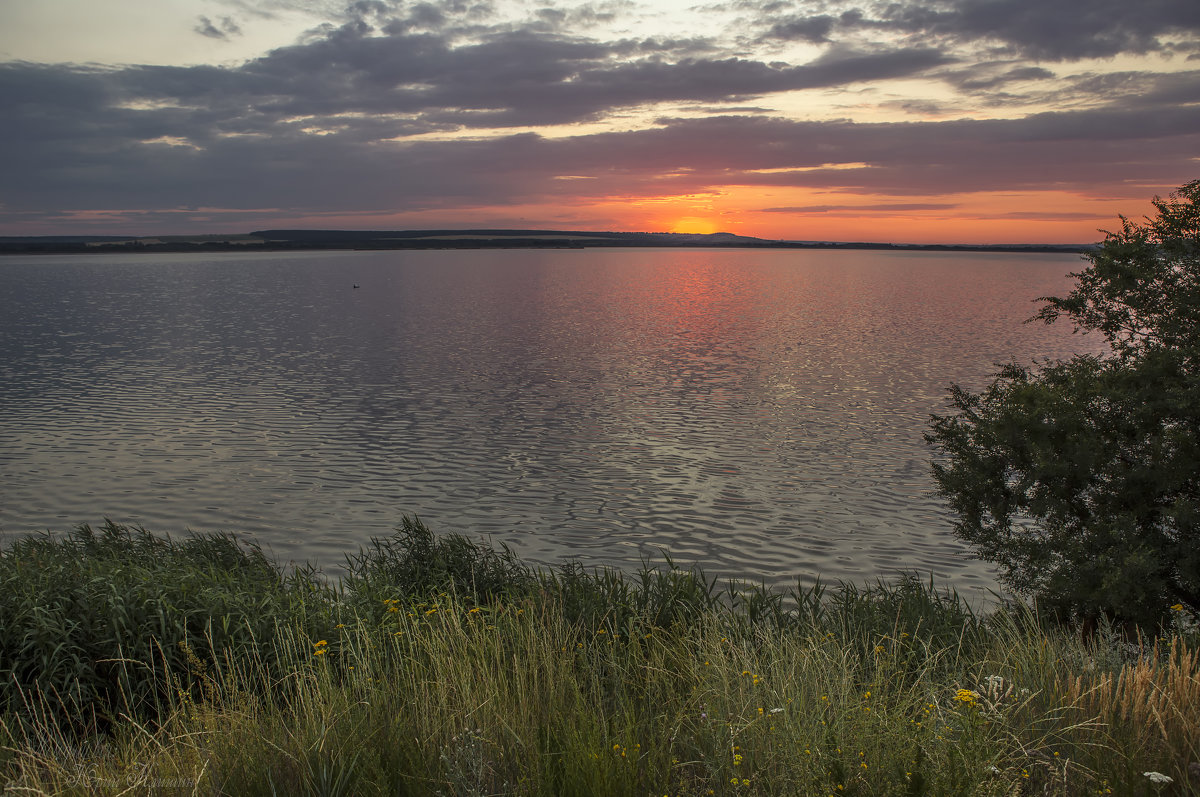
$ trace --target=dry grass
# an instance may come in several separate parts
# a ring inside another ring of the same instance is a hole
[[[12,794],[456,795],[958,795],[1200,794],[1188,766],[1197,761],[1198,671],[1196,637],[1182,632],[1138,650],[1112,635],[1085,643],[1068,630],[1045,627],[1030,613],[1010,608],[980,619],[953,597],[917,582],[796,594],[789,605],[762,594],[719,595],[701,576],[667,569],[626,576],[569,569],[559,576],[535,578],[515,562],[464,547],[419,537],[412,548],[380,549],[354,591],[305,594],[305,611],[269,626],[271,635],[245,636],[242,647],[221,644],[214,635],[162,644],[157,662],[129,662],[130,672],[155,673],[159,682],[133,684],[156,703],[115,702],[104,709],[108,725],[63,715],[79,710],[67,693],[18,689],[0,721],[0,783]],[[1145,772],[1162,773],[1174,782],[1155,785]],[[331,597],[322,608],[312,595]]]

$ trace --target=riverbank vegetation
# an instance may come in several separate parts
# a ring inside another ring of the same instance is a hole
[[[1200,638],[1190,614],[1180,606],[1157,634],[1132,634],[1102,624],[1086,638],[1013,603],[976,614],[958,596],[914,577],[877,585],[798,588],[789,595],[719,583],[668,562],[630,575],[569,565],[554,571],[536,570],[506,551],[457,535],[436,535],[418,521],[406,518],[396,532],[348,559],[348,576],[332,584],[308,566],[283,570],[254,547],[225,534],[169,539],[110,523],[59,537],[27,536],[0,553],[0,781],[11,793],[112,794],[717,795],[1200,794]]]
[[[982,558],[999,566],[1001,582],[1019,594],[1035,598],[1042,609],[1090,626],[1102,617],[1146,628],[1166,623],[1174,604],[1200,611],[1200,322],[1200,179],[1181,186],[1169,198],[1152,200],[1158,215],[1139,224],[1123,217],[1121,230],[1107,234],[1066,297],[1048,297],[1036,318],[1048,323],[1066,319],[1076,333],[1101,335],[1110,349],[1104,356],[1083,356],[1026,367],[1014,361],[1001,368],[992,384],[979,394],[952,387],[953,414],[933,417],[927,441],[935,446],[933,477],[956,517],[955,534]]]

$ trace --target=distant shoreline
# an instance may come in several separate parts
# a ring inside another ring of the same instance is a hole
[[[394,231],[272,230],[244,234],[183,236],[54,236],[0,237],[0,255],[9,254],[193,253],[247,251],[323,251],[354,250],[361,251],[476,249],[521,249],[656,248],[812,249],[940,252],[1053,253],[1085,253],[1094,249],[1096,244],[909,244],[858,242],[769,240],[725,233],[706,234],[529,230],[412,230]]]

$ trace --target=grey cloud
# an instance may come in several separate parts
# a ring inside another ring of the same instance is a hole
[[[1141,53],[1160,49],[1160,37],[1177,32],[1200,32],[1200,4],[1167,0],[1142,0],[1132,3],[1121,0],[1077,0],[1073,2],[1046,2],[1042,0],[977,0],[960,5],[955,15],[941,20],[932,27],[936,33],[941,30],[978,37],[994,36],[1004,39],[1028,55],[1050,59],[1062,59],[1111,56],[1124,52]]]
[[[755,118],[723,118],[666,122],[660,129],[588,138],[586,148],[579,142],[553,142],[554,146],[574,148],[568,160],[577,174],[603,173],[605,157],[622,166],[626,174],[653,173],[655,191],[688,191],[729,184],[817,187],[905,196],[979,191],[1068,189],[1101,184],[1114,186],[1114,191],[1128,191],[1130,185],[1169,185],[1179,182],[1178,164],[1200,149],[1200,109],[1183,109],[1154,130],[1142,126],[1140,113],[1066,113],[1028,120],[1009,120],[871,124],[840,122],[802,122]],[[1095,132],[1107,127],[1119,132],[1110,140]]]
[[[859,34],[904,34],[927,45],[980,47],[996,45],[1014,55],[1051,61],[1109,57],[1124,53],[1145,53],[1154,51],[1187,50],[1200,32],[1200,4],[1183,0],[926,0],[851,0],[787,5],[771,0],[762,3],[746,2],[738,4],[756,13],[762,38],[822,42]]]
[[[1064,108],[1082,105],[1088,106],[1113,105],[1150,107],[1179,105],[1200,102],[1200,70],[1161,73],[1142,71],[1087,72],[1075,74],[1056,75],[1039,67],[1010,67],[994,64],[980,64],[943,70],[934,74],[960,91],[972,95],[975,102],[990,106],[1017,104]],[[920,111],[920,107],[906,100],[902,105]],[[927,110],[937,112],[940,106],[935,104]]]
[[[1200,103],[1200,69],[1162,74],[1139,72],[1117,73],[1114,77],[1097,76],[1076,81],[1071,88],[1079,92],[1093,92],[1113,98],[1121,97],[1126,101],[1139,106],[1176,105]]]
[[[419,3],[412,8],[410,14],[409,19],[416,25],[429,28],[436,28],[440,27],[446,23],[447,19],[446,15],[442,9],[435,5],[430,3]]]
[[[226,34],[214,26],[207,17],[201,16],[193,30],[201,35],[212,38],[221,39],[227,38]]]
[[[550,139],[530,134],[475,140],[388,142],[386,121],[325,120],[345,126],[323,136],[304,133],[300,123],[267,125],[268,135],[223,137],[211,118],[202,129],[188,110],[165,109],[161,111],[97,110],[83,127],[64,112],[55,124],[26,122],[3,131],[5,183],[0,198],[10,214],[44,209],[204,206],[251,209],[268,207],[349,212],[502,204],[576,197],[585,191],[597,197],[703,192],[725,185],[798,186],[901,197],[983,191],[1104,189],[1144,197],[1144,187],[1179,184],[1178,164],[1200,152],[1200,108],[1178,108],[1154,114],[1158,121],[1147,125],[1144,111],[1104,111],[1046,114],[1019,120],[870,124],[803,122],[747,116],[665,121],[654,129]],[[878,210],[941,209],[927,202],[873,204]],[[200,148],[141,142],[172,135],[185,137]],[[592,180],[554,180],[561,174],[586,175]]]
[[[147,66],[112,68],[0,63],[0,101],[7,114],[0,131],[0,218],[8,220],[70,208],[155,208],[187,206],[344,212],[410,210],[574,198],[586,190],[599,197],[705,192],[730,184],[800,186],[914,199],[877,206],[880,212],[935,209],[923,196],[970,191],[1083,190],[1099,183],[1114,194],[1139,197],[1190,178],[1177,172],[1200,152],[1200,70],[1170,74],[1077,75],[1051,82],[1040,68],[1007,59],[965,69],[934,47],[863,51],[835,45],[814,62],[796,65],[717,56],[706,39],[640,39],[606,42],[552,32],[459,25],[471,7],[439,6],[445,17],[428,14],[420,31],[411,10],[394,5],[362,8],[361,15],[302,44],[279,49],[235,68]],[[992,92],[1024,82],[1047,85],[1042,97],[1085,97],[1095,104],[1115,97],[1126,107],[1040,114],[1020,119],[872,124],[794,121],[766,116],[756,99],[777,92],[903,77],[928,72],[973,92]],[[568,123],[657,102],[719,107],[720,114],[704,119],[665,119],[649,129],[551,139],[530,135],[411,142],[405,136],[485,127]],[[380,35],[397,18],[412,23]],[[590,180],[554,180],[565,174],[589,176]]]
[[[556,139],[531,136],[402,144],[382,142],[354,125],[325,137],[306,134],[296,125],[272,125],[269,136],[224,138],[212,130],[188,137],[204,149],[142,144],[143,139],[180,133],[178,116],[115,111],[93,121],[91,131],[61,132],[30,148],[26,139],[22,157],[7,155],[4,204],[13,209],[60,205],[68,199],[85,207],[199,204],[221,206],[291,206],[308,203],[337,210],[411,209],[462,202],[501,203],[589,191],[647,193],[700,191],[726,184],[807,186],[900,196],[948,192],[1021,190],[1091,186],[1099,179],[1113,186],[1178,183],[1177,164],[1200,151],[1200,108],[1178,108],[1148,125],[1143,112],[1098,112],[1038,115],[1026,120],[923,122],[866,125],[847,122],[803,122],[749,117],[667,121],[651,130]],[[565,182],[551,179],[558,174],[589,174],[595,180]],[[828,163],[866,163],[863,168],[828,168]]]
[[[765,36],[769,38],[787,40],[800,40],[815,43],[829,42],[829,33],[833,30],[835,22],[834,18],[826,15],[809,17],[793,17],[773,23]]]
[[[744,59],[689,55],[707,48],[706,42],[693,40],[637,40],[610,42],[517,30],[499,32],[456,46],[452,35],[434,32],[373,35],[374,27],[360,20],[332,29],[317,41],[281,48],[232,70],[213,67],[140,67],[110,74],[108,86],[131,100],[146,99],[199,105],[226,113],[228,120],[350,113],[426,116],[432,123],[484,127],[559,124],[594,119],[611,110],[649,103],[742,101],[778,91],[826,87],[909,76],[948,63],[946,55],[925,48],[866,54],[834,50],[812,63],[795,66]]]
[[[622,12],[632,3],[613,3],[603,3],[585,4],[566,8],[547,6],[535,10],[535,17],[545,29],[558,32],[574,32],[594,25],[612,22],[619,17]]]
[[[999,41],[1016,53],[1045,60],[1067,60],[1112,56],[1122,53],[1144,53],[1164,48],[1164,40],[1174,35],[1195,36],[1200,30],[1200,4],[1170,0],[1141,0],[1135,4],[1124,0],[965,0],[958,2],[942,1],[929,4],[899,3],[875,4],[857,24],[862,27],[893,28],[906,33],[940,37],[958,41]]]
[[[234,19],[227,16],[222,18],[219,23],[215,23],[206,16],[201,15],[193,29],[196,33],[211,38],[223,40],[228,40],[231,35],[240,35],[242,31]]]
[[[959,90],[976,91],[992,90],[1015,82],[1042,81],[1054,79],[1054,73],[1044,68],[1035,66],[1013,67],[998,71],[988,68],[989,64],[965,71],[952,76],[951,80]]]
[[[957,59],[946,53],[929,48],[898,49],[873,53],[862,53],[834,48],[809,66],[796,68],[805,71],[812,77],[822,75],[810,87],[911,76],[933,67],[952,63]]]
[[[215,0],[224,5],[236,8],[239,13],[267,19],[275,18],[279,12],[303,12],[319,16],[329,16],[341,13],[347,8],[347,0]]]
[[[940,102],[932,100],[895,100],[881,103],[881,107],[900,109],[907,114],[926,117],[943,117],[953,114],[962,114],[963,106],[956,102]]]
[[[676,62],[649,60],[598,67],[582,73],[563,91],[590,102],[596,109],[664,100],[714,101],[721,99],[738,101],[780,91],[833,86],[868,80],[883,80],[911,75],[946,62],[941,54],[926,50],[912,50],[872,55],[852,54],[795,67],[769,65],[759,61],[739,59],[686,59]]]

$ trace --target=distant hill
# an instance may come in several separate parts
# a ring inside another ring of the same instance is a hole
[[[0,254],[110,252],[192,252],[209,251],[353,249],[364,250],[500,248],[683,247],[823,249],[857,249],[927,251],[1065,252],[1085,252],[1095,247],[1090,244],[1068,245],[1023,244],[977,245],[928,245],[852,242],[770,240],[722,232],[709,234],[687,233],[514,229],[450,229],[381,231],[280,229],[247,233],[163,236],[77,235],[14,237],[0,237]]]
[[[1082,252],[1095,248],[1093,244],[998,244],[994,245],[942,244],[897,244],[887,243],[772,240],[721,232],[708,234],[688,233],[488,229],[452,230],[353,231],[335,230],[266,230],[250,234],[272,244],[305,244],[322,247],[352,245],[356,248],[466,248],[631,246],[636,247],[709,247],[891,249],[923,251]]]
[[[367,231],[323,230],[271,230],[257,231],[250,234],[270,242],[308,243],[315,244],[347,243],[377,245],[381,248],[444,244],[448,246],[466,245],[473,246],[488,242],[496,246],[508,246],[527,243],[535,243],[555,246],[567,244],[635,246],[726,245],[764,245],[772,243],[764,239],[725,233],[701,234],[522,229],[437,229],[431,230]]]

